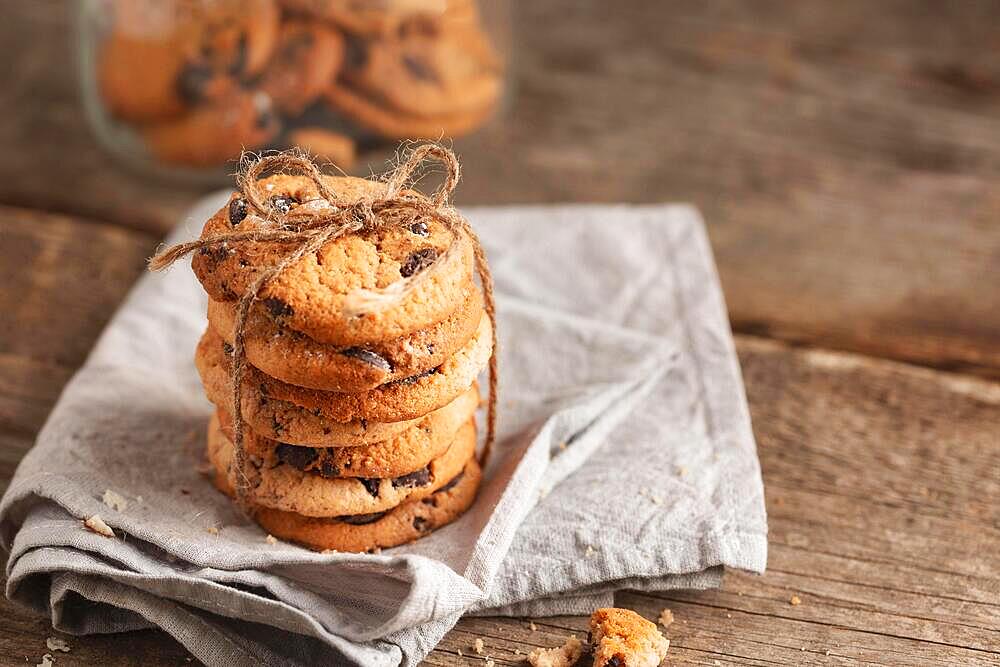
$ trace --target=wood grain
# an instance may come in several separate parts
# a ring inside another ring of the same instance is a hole
[[[769,570],[763,578],[730,572],[721,591],[658,594],[619,593],[617,601],[654,619],[663,607],[672,608],[678,621],[666,633],[672,638],[671,664],[781,664],[990,665],[1000,661],[1000,456],[996,438],[1000,404],[1000,385],[989,381],[840,352],[801,349],[755,337],[737,337],[767,491],[770,532]],[[151,250],[153,240],[146,234],[67,217],[0,208],[0,258],[8,284],[17,287],[0,295],[0,307],[14,314],[0,335],[4,373],[0,391],[0,482],[5,485],[66,379],[78,364]],[[568,632],[585,632],[584,617],[535,619],[536,631],[523,619],[464,619],[427,660],[428,665],[468,665],[473,641],[481,636],[496,664],[513,664],[533,647],[558,644]],[[110,664],[179,664],[187,654],[162,633],[145,632],[116,637],[72,637],[73,658]],[[0,664],[21,664],[24,656],[37,658],[50,630],[48,623],[3,601],[0,607],[8,620],[0,634]],[[796,607],[788,603],[793,594],[803,601]],[[85,235],[87,244],[71,242]]]
[[[653,595],[622,592],[617,601],[654,618],[663,606],[673,609],[671,664],[1000,665],[1000,385],[968,376],[1000,377],[1000,98],[1000,6],[995,2],[756,0],[608,3],[517,3],[514,96],[509,112],[478,135],[456,143],[466,165],[459,203],[690,200],[705,213],[738,342],[764,472],[771,532],[769,570],[763,578],[729,572],[721,591]],[[70,35],[71,2],[9,3],[0,27],[9,61],[0,78],[6,120],[0,126],[0,203],[64,212],[65,217],[0,206],[0,487],[5,485],[66,382],[133,281],[162,233],[205,187],[151,181],[118,166],[90,137],[78,101]],[[481,636],[496,664],[516,664],[523,653],[585,628],[585,618],[523,619],[464,619],[427,660],[429,665],[467,665],[474,639]],[[186,653],[162,633],[75,638],[65,664],[185,664]],[[0,664],[35,664],[44,651],[48,622],[0,601]]]
[[[946,3],[894,0],[887,2],[805,0],[634,2],[610,9],[605,2],[516,3],[512,105],[507,114],[476,136],[455,143],[466,164],[459,203],[693,200],[707,219],[736,331],[1000,378],[1000,289],[1000,236],[1000,70],[997,53],[1000,7],[992,0]],[[0,97],[9,114],[0,128],[0,201],[68,212],[158,232],[171,227],[199,189],[186,184],[155,182],[119,167],[92,140],[80,110],[69,34],[71,2],[12,3],[0,28],[10,60]]]

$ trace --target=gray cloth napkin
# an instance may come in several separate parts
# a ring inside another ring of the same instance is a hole
[[[495,275],[501,352],[500,438],[476,503],[462,519],[413,544],[371,555],[319,554],[285,543],[272,544],[203,478],[203,432],[210,411],[192,364],[194,346],[205,325],[206,297],[186,266],[142,278],[64,392],[0,504],[2,542],[9,551],[7,596],[48,614],[56,628],[71,633],[104,633],[160,626],[207,665],[416,664],[464,613],[535,615],[583,613],[611,602],[614,589],[700,588],[719,585],[722,565],[760,573],[766,563],[766,525],[761,478],[737,361],[709,245],[697,212],[686,206],[558,206],[469,209],[467,214],[482,237]],[[202,223],[225,199],[219,194],[200,203],[169,241],[196,237]],[[80,519],[99,513],[117,534],[111,539],[84,529]],[[128,500],[116,510],[101,502],[108,489]]]

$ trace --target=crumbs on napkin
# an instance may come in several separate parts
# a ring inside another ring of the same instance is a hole
[[[83,522],[84,526],[91,531],[106,537],[114,538],[115,534],[112,529],[108,526],[100,516],[95,514]]]
[[[674,617],[672,612],[670,609],[664,608],[661,612],[658,619],[660,624],[664,627],[668,627],[670,625],[674,622]]]
[[[128,506],[128,502],[126,498],[111,489],[106,489],[102,497],[102,502],[108,507],[119,512],[124,512]]]

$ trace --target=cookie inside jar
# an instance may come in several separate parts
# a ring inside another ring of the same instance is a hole
[[[202,176],[215,180],[228,176],[244,151],[300,150],[319,162],[346,171],[369,171],[369,165],[384,160],[401,139],[456,139],[479,129],[497,114],[505,95],[506,49],[509,39],[509,2],[452,0],[84,0],[80,4],[81,79],[90,122],[101,141],[120,157],[163,173]]]

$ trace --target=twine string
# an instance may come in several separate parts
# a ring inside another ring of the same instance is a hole
[[[496,320],[492,277],[479,239],[467,222],[447,203],[460,178],[460,164],[452,151],[435,144],[424,144],[414,149],[407,158],[385,177],[385,192],[378,196],[367,196],[353,202],[345,201],[326,183],[314,162],[305,156],[289,153],[260,156],[244,155],[236,182],[249,211],[270,224],[269,228],[220,234],[172,246],[157,253],[149,262],[149,270],[160,271],[192,252],[211,247],[261,242],[284,244],[290,246],[277,262],[261,271],[238,300],[234,325],[231,367],[234,459],[237,501],[247,513],[253,511],[248,500],[250,483],[244,446],[243,379],[246,369],[245,344],[245,325],[250,309],[268,284],[303,257],[317,252],[327,243],[345,234],[371,232],[386,228],[407,226],[417,217],[431,218],[443,224],[453,235],[449,248],[423,270],[380,289],[359,290],[348,298],[348,312],[359,314],[393,306],[448,264],[455,253],[460,235],[465,234],[472,243],[476,270],[484,295],[485,310],[491,321],[493,351],[489,361],[489,390],[486,438],[480,461],[485,464],[496,436],[496,403],[498,377]],[[275,219],[276,213],[259,181],[265,173],[300,173],[315,185],[320,200],[328,204],[329,208],[298,206]],[[417,168],[426,160],[435,160],[446,168],[444,181],[430,197],[406,189]]]

